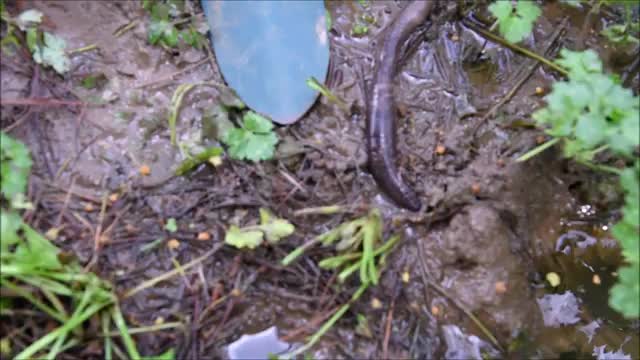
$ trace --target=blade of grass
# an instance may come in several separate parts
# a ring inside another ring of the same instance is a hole
[[[329,100],[339,106],[342,111],[348,111],[348,107],[346,103],[332,92],[328,87],[321,83],[314,77],[311,77],[306,80],[306,83],[310,88],[319,92]]]
[[[102,333],[105,338],[104,341],[105,360],[112,360],[112,341],[111,334],[109,330],[110,320],[110,314],[104,310],[101,314]]]
[[[63,325],[55,329],[39,339],[21,352],[14,358],[21,359],[31,358],[37,353],[46,347],[50,343],[56,339],[62,334],[71,330],[78,326],[95,313],[107,305],[103,303],[101,304],[91,304],[87,310],[82,314],[72,318]]]
[[[176,90],[173,95],[171,101],[171,105],[169,118],[170,138],[171,143],[174,147],[176,144],[176,122],[180,107],[183,99],[187,92],[191,90],[196,84],[181,84]]]
[[[0,283],[2,287],[5,287],[13,291],[20,296],[24,298],[32,304],[37,308],[53,318],[57,320],[62,323],[68,321],[68,318],[58,312],[54,309],[41,302],[41,301],[32,296],[31,293],[12,283],[6,280],[4,280]]]
[[[120,333],[120,335],[123,340],[126,349],[131,359],[140,359],[140,356],[138,352],[134,341],[129,332],[125,321],[120,310],[118,303],[115,303],[111,310],[113,320]]]
[[[68,318],[68,314],[66,310],[56,295],[47,289],[46,288],[42,288],[40,289],[45,296],[51,303],[56,310],[66,318]]]
[[[58,354],[59,354],[63,344],[66,339],[68,332],[64,332],[58,337],[54,344],[51,348],[46,358],[48,360],[54,360]]]

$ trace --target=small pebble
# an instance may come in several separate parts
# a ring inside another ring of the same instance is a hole
[[[409,283],[410,279],[410,275],[408,271],[404,271],[402,274],[402,281],[405,283]]]
[[[382,307],[382,303],[378,298],[374,297],[373,297],[371,301],[371,307],[374,309],[381,309]]]
[[[180,245],[180,244],[179,240],[175,239],[170,239],[167,243],[167,247],[172,250],[173,250],[177,249]]]
[[[600,285],[601,283],[601,279],[599,275],[598,274],[594,274],[592,278],[592,283],[596,285]]]
[[[550,272],[546,274],[546,279],[552,287],[558,287],[561,282],[560,276],[556,273],[554,272]]]
[[[199,232],[197,236],[197,240],[203,241],[207,241],[211,239],[211,235],[207,232]]]
[[[150,175],[151,171],[150,167],[147,165],[142,165],[139,169],[139,171],[142,176],[146,176]]]

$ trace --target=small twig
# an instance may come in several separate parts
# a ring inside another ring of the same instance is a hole
[[[568,76],[568,72],[563,68],[542,56],[537,54],[534,52],[518,45],[514,44],[508,42],[502,38],[486,30],[481,28],[470,22],[466,20],[463,20],[463,24],[468,27],[472,30],[480,34],[484,37],[490,40],[508,48],[515,52],[521,53],[521,54],[540,62],[558,72],[564,76]]]
[[[74,101],[62,100],[47,98],[23,98],[21,99],[0,99],[0,106],[18,105],[33,106],[49,106],[53,107],[58,106],[82,106],[87,105],[81,101]]]
[[[388,346],[390,338],[391,331],[391,327],[393,316],[394,309],[395,305],[395,296],[392,301],[391,305],[387,314],[385,330],[385,334],[383,342],[383,354],[382,358],[384,359],[388,359]]]
[[[335,308],[325,312],[319,315],[314,316],[309,322],[294,330],[281,337],[281,341],[289,342],[297,338],[302,334],[308,330],[319,325],[319,324],[327,319],[340,308],[336,307]]]
[[[88,271],[96,264],[102,247],[102,229],[105,215],[106,211],[106,206],[108,199],[108,195],[106,191],[105,191],[102,197],[101,208],[98,218],[98,223],[95,230],[94,239],[94,244],[93,253],[91,259],[87,265],[85,266],[85,270]],[[104,185],[103,190],[104,192]]]
[[[304,193],[305,195],[309,195],[309,191],[298,181],[290,174],[284,169],[280,168],[278,170],[283,177],[289,182],[297,189]]]
[[[176,77],[183,74],[195,69],[209,60],[205,58],[200,60],[195,63],[173,73],[158,79],[145,83],[138,85],[133,88],[138,89],[142,89],[142,88],[155,86],[168,81],[174,81]]]
[[[215,245],[213,249],[209,250],[208,252],[201,256],[184,265],[183,265],[181,269],[174,269],[152,279],[145,281],[132,289],[124,293],[123,298],[127,298],[131,297],[141,291],[148,288],[153,286],[159,282],[167,280],[180,273],[200,263],[217,252],[224,245],[221,243]]]
[[[121,36],[125,33],[133,28],[138,25],[139,21],[138,20],[134,20],[128,24],[123,26],[116,30],[113,34],[113,36],[117,38]]]
[[[68,207],[69,202],[72,194],[72,190],[75,185],[76,178],[74,175],[72,179],[64,201],[63,206],[54,224],[55,224],[56,227],[59,227],[61,223],[64,213]]]
[[[576,50],[580,50],[580,51],[585,49],[585,41],[588,34],[588,31],[592,29],[592,23],[595,15],[599,13],[600,9],[600,5],[603,1],[595,1],[595,4],[591,3],[592,7],[587,13],[582,26],[578,37],[576,43]]]
[[[488,120],[492,116],[494,116],[498,109],[512,98],[521,87],[531,76],[539,66],[540,62],[535,62],[516,83],[509,92],[484,115],[476,124],[473,129],[472,134],[475,134],[482,124]],[[547,45],[543,51],[543,55],[548,55],[548,53],[566,27],[568,20],[564,19],[562,23],[552,35]]]
[[[97,44],[92,44],[87,46],[72,50],[67,52],[67,55],[72,55],[84,52],[87,52],[98,48]]]

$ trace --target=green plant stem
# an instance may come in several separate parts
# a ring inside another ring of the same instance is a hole
[[[352,260],[358,259],[362,256],[362,252],[355,252],[323,259],[323,260],[318,263],[318,266],[324,269],[332,269],[337,268],[341,266],[346,262]]]
[[[576,163],[577,162],[593,170],[599,171],[606,172],[617,175],[621,175],[622,171],[620,169],[610,166],[598,164],[595,164],[591,162],[587,161],[581,161],[576,159]]]
[[[366,284],[361,284],[357,291],[355,292],[350,300],[340,308],[339,308],[333,316],[323,324],[321,328],[311,337],[305,345],[288,354],[283,355],[284,358],[293,358],[299,355],[308,350],[316,344],[318,340],[328,332],[331,328],[348,310],[353,302],[354,302],[365,292],[369,285],[368,283]]]
[[[339,205],[332,205],[330,206],[326,206],[306,208],[294,211],[293,215],[296,216],[310,215],[312,214],[329,215],[339,213],[347,212],[351,211],[349,209],[343,206]]]
[[[360,260],[341,271],[338,276],[338,280],[340,283],[344,283],[344,281],[361,267],[362,259],[360,259]]]
[[[321,237],[319,236],[314,238],[306,243],[300,246],[286,256],[281,262],[282,266],[287,266],[292,262],[298,257],[302,255],[305,251],[321,241]]]
[[[526,161],[535,156],[539,154],[545,150],[551,147],[557,143],[562,139],[560,138],[554,138],[538,146],[524,154],[517,159],[516,158],[516,162],[522,162]]]
[[[542,56],[537,54],[534,52],[523,47],[508,42],[502,38],[486,30],[479,27],[468,21],[463,21],[463,23],[474,31],[480,33],[484,37],[490,40],[508,48],[514,51],[536,60],[558,72],[564,76],[568,76],[568,73],[565,69]]]
[[[160,331],[169,329],[178,328],[184,328],[184,324],[180,322],[167,322],[169,323],[156,324],[148,326],[133,328],[128,328],[128,333],[132,335],[136,334],[152,332]],[[111,337],[121,336],[121,332],[111,331],[109,332],[103,332],[102,336],[106,338]]]

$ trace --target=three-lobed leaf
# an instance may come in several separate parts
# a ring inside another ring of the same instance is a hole
[[[281,239],[290,235],[295,231],[295,226],[285,219],[275,218],[267,209],[261,208],[260,213],[261,222],[260,229],[263,231],[268,242],[273,243],[277,242]]]
[[[253,249],[260,245],[263,241],[263,232],[255,230],[244,231],[237,226],[232,224],[228,230],[225,236],[225,243],[233,246],[237,248],[246,248]]]

